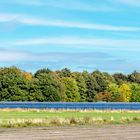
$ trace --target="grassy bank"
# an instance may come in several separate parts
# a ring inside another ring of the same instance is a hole
[[[112,111],[108,110],[104,111],[92,110],[32,110],[14,109],[2,109],[4,110],[0,110],[0,127],[18,127],[37,126],[58,126],[77,125],[85,125],[112,124],[120,124],[135,123],[139,123],[140,121],[140,111]]]

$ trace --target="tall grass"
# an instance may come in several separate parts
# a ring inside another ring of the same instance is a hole
[[[52,120],[45,118],[47,119],[16,119],[4,120],[0,120],[0,127],[23,127],[40,126],[67,126],[84,125],[89,125],[94,126],[94,125],[111,124],[121,124],[136,123],[140,123],[140,117],[123,117],[119,120],[114,120],[112,117],[108,120],[102,118],[98,118],[90,117],[86,116],[88,117],[78,118],[74,117],[70,118],[53,118]]]
[[[0,122],[0,127],[21,127],[40,126],[64,126],[83,125],[92,125],[90,126],[105,124],[119,124],[136,123],[140,123],[140,118],[139,116],[140,110],[138,111],[126,110],[62,110],[64,109],[59,110],[51,109],[42,109],[44,110],[36,109],[0,109],[1,116],[2,114],[6,117],[1,117]],[[131,113],[135,115],[132,116],[127,114]],[[54,112],[50,115],[49,117],[49,112]],[[126,113],[125,115],[121,115],[124,113]],[[39,113],[40,112],[44,112],[44,115],[43,113]],[[64,115],[67,114],[68,112],[68,115]],[[22,112],[24,113],[19,113]],[[38,113],[40,114],[39,116]],[[10,115],[12,114],[13,116]],[[107,113],[107,117],[106,115]]]

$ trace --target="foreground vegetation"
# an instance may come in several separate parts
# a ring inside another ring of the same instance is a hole
[[[67,68],[60,70],[56,71],[52,71],[48,69],[43,69],[39,70],[33,74],[23,71],[15,67],[10,67],[8,68],[0,68],[0,101],[38,101],[42,102],[45,101],[49,101],[54,102],[54,101],[77,102],[93,102],[97,101],[116,102],[140,102],[140,73],[136,72],[136,71],[131,74],[127,75],[121,74],[123,73],[118,73],[111,75],[105,72],[96,71],[89,73],[87,71],[81,72],[72,72]]]
[[[136,123],[140,123],[140,111],[112,111],[106,110],[108,111],[89,110],[43,110],[31,110],[13,109],[15,110],[9,109],[2,109],[4,110],[0,110],[0,127],[20,127],[39,126],[64,126],[83,125],[92,125],[111,124],[121,124]]]

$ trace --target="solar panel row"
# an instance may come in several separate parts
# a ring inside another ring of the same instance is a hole
[[[97,109],[101,110],[106,109],[118,110],[122,109],[133,110],[140,110],[140,103],[114,103],[116,102],[112,103],[100,102],[94,103],[96,102],[89,103],[85,102],[87,103],[76,102],[78,103],[66,102],[0,102],[0,106],[1,110],[3,108],[17,108],[34,109]]]

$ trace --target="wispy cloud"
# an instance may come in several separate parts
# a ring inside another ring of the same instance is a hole
[[[96,2],[92,1],[94,2],[90,3],[84,0],[68,0],[70,1],[66,0],[46,0],[48,1],[42,0],[27,0],[29,1],[21,0],[12,0],[8,1],[7,0],[0,2],[0,3],[7,4],[16,4],[25,6],[29,5],[27,6],[34,6],[41,7],[39,6],[46,7],[52,7],[57,8],[68,9],[72,10],[87,11],[99,11],[106,12],[115,11],[117,10],[113,8],[104,3],[96,4]]]
[[[81,53],[77,52],[77,53],[55,52],[38,53],[28,52],[28,51],[26,52],[14,50],[2,49],[0,51],[0,61],[1,63],[10,64],[26,68],[27,66],[27,69],[32,69],[32,71],[34,71],[42,67],[47,67],[55,69],[57,68],[72,67],[76,69],[81,66],[81,68],[84,64],[86,68],[92,66],[96,67],[96,66],[100,61],[105,62],[107,62],[111,60],[116,60],[117,58],[108,54],[109,53],[99,52],[87,52]],[[95,63],[93,66],[93,61]],[[83,70],[82,67],[81,70]],[[89,69],[90,68],[86,69],[89,70]]]
[[[132,6],[139,7],[140,7],[140,0],[115,0],[116,3],[119,3]],[[111,1],[113,0],[109,0]]]
[[[95,48],[106,50],[119,50],[124,51],[122,50],[131,51],[140,51],[140,40],[128,39],[118,39],[100,38],[93,38],[69,37],[56,37],[58,38],[52,37],[48,37],[44,38],[36,38],[24,39],[6,40],[1,42],[0,45],[2,47],[4,46],[14,48],[14,47],[18,48],[18,47],[20,48],[24,46],[37,47],[45,46],[46,50],[50,45],[58,46],[62,46],[61,45],[65,46],[66,49],[68,45],[69,50],[71,48],[80,47],[81,49],[84,48],[88,50]],[[73,46],[75,47],[72,47]]]
[[[117,26],[104,24],[88,23],[74,22],[70,22],[62,20],[57,20],[43,19],[35,17],[28,16],[24,15],[16,14],[0,14],[0,22],[5,22],[18,23],[30,26],[51,26],[56,27],[71,28],[88,29],[93,30],[97,30],[114,31],[140,31],[140,28],[138,27]]]
[[[24,39],[12,41],[13,42],[8,45],[19,46],[33,46],[50,45],[74,45],[78,47],[79,45],[82,46],[87,47],[87,45],[91,46],[92,47],[99,47],[105,49],[118,49],[125,50],[125,49],[129,50],[140,49],[140,40],[135,40],[119,39],[95,38],[79,38],[65,37],[51,38],[47,37],[49,38],[38,38]]]
[[[27,6],[25,5],[34,6],[43,6],[44,4],[44,2],[40,0],[27,0],[29,1],[21,0],[9,0],[11,1],[7,0],[3,0],[5,1],[0,1],[0,3],[5,4],[11,4],[9,5],[14,4],[23,5]]]
[[[97,52],[77,53],[64,53],[58,52],[42,53],[38,53],[38,54],[30,52],[26,52],[14,50],[1,50],[0,53],[0,60],[1,64],[0,65],[3,64],[2,66],[6,66],[15,65],[21,68],[25,69],[29,71],[37,71],[35,70],[40,68],[47,67],[48,67],[52,69],[60,69],[66,67],[72,68],[72,70],[76,70],[80,71],[87,70],[92,71],[96,69],[113,72],[124,71],[126,72],[128,70],[127,68],[129,65],[129,71],[133,70],[133,67],[135,67],[139,68],[139,66],[134,63],[126,61],[127,60],[119,58],[110,55],[107,53],[101,52]]]
[[[85,61],[89,60],[90,61],[94,59],[99,59],[103,58],[106,59],[114,57],[110,55],[102,52],[90,52],[78,53],[80,52],[75,53],[71,52],[72,53],[64,52],[52,52],[36,53],[28,51],[21,51],[13,49],[0,49],[0,62],[4,62],[21,61],[34,61],[49,62],[53,62],[64,61],[62,62],[70,61],[72,59],[77,59],[74,61],[81,62],[81,57],[82,58],[85,58],[82,61],[83,62],[88,63]]]
[[[0,49],[0,62],[4,62],[2,61],[7,62],[7,61],[9,62],[16,61],[20,61],[28,59],[26,58],[29,57],[29,54],[22,51],[21,53],[21,51],[17,51],[13,50],[2,49],[1,51]]]
[[[65,0],[48,0],[46,4],[46,5],[50,6],[55,7],[66,9],[76,10],[85,11],[98,11],[105,12],[116,11],[116,9],[112,8],[113,7],[106,5],[108,4],[103,3],[103,0],[102,3],[99,4],[94,1],[91,2],[93,3],[90,3],[84,0],[69,0],[71,1]]]

